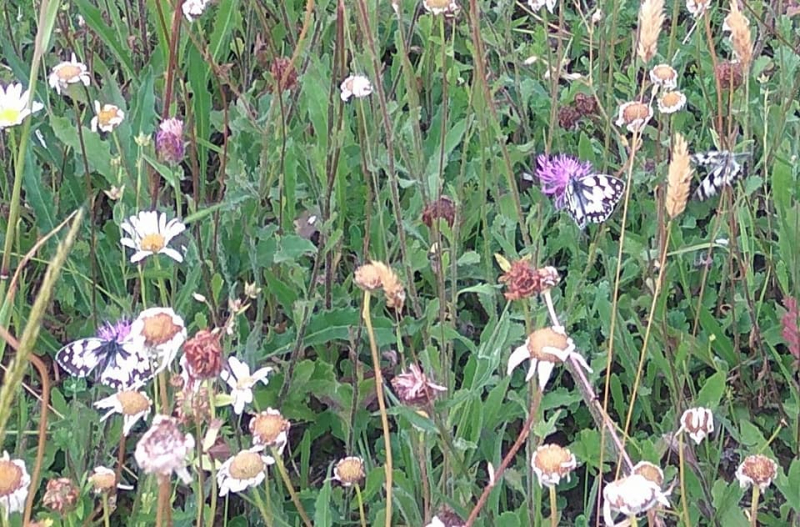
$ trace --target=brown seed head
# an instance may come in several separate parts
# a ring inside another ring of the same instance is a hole
[[[253,436],[255,445],[268,447],[273,446],[280,448],[286,443],[286,437],[290,428],[290,422],[284,419],[281,413],[277,410],[272,409],[268,409],[259,413],[251,420],[249,425],[250,431]]]
[[[58,478],[47,481],[46,491],[42,501],[44,506],[62,515],[72,509],[75,505],[79,497],[79,490],[69,478]]]
[[[364,466],[364,461],[359,457],[352,456],[341,459],[334,468],[334,478],[344,486],[348,487],[359,482],[365,477]]]
[[[237,454],[232,461],[229,469],[231,477],[238,480],[249,480],[255,478],[259,473],[263,472],[266,467],[261,455],[255,452],[245,450]]]
[[[568,350],[575,347],[571,339],[564,333],[558,332],[551,327],[547,327],[535,331],[529,335],[527,342],[527,347],[532,359],[550,362],[559,363],[564,362],[559,357],[547,351],[547,348],[554,348],[560,350]]]
[[[117,484],[116,476],[114,471],[105,467],[100,466],[95,468],[92,474],[89,478],[89,481],[96,493],[100,493],[109,492],[115,489]]]
[[[746,457],[737,470],[736,475],[741,487],[745,487],[749,485],[757,485],[762,491],[771,484],[777,474],[777,463],[764,455],[751,455]]]
[[[568,478],[570,474],[576,467],[576,459],[570,450],[555,444],[548,444],[538,447],[533,456],[531,463],[534,470],[541,485],[550,487],[558,484],[562,478]]]
[[[23,480],[23,470],[13,462],[7,459],[0,459],[0,499],[1,499],[17,491],[22,486]]]
[[[655,464],[645,461],[641,461],[633,467],[632,473],[640,475],[652,482],[661,487],[664,480],[664,475],[662,470]]]
[[[597,103],[595,97],[589,94],[579,93],[575,96],[574,103],[575,107],[582,116],[590,115],[594,114],[597,110]]]
[[[199,379],[207,379],[214,378],[219,375],[222,365],[222,350],[220,342],[221,336],[221,332],[213,332],[205,330],[199,330],[192,339],[187,340],[184,345],[184,351],[192,377]]]
[[[560,276],[556,268],[551,266],[546,266],[546,267],[537,269],[537,273],[539,276],[540,284],[540,288],[542,292],[546,290],[556,286],[560,280]]]
[[[452,228],[455,221],[456,211],[455,204],[452,199],[447,196],[442,196],[441,198],[428,204],[425,208],[422,215],[422,220],[424,224],[431,228],[435,220],[442,219]]]
[[[566,130],[572,130],[576,128],[581,117],[581,114],[574,105],[565,105],[558,108],[558,123],[560,127]]]
[[[645,0],[641,5],[639,16],[639,41],[637,51],[639,57],[646,63],[656,55],[658,39],[664,20],[664,0]]]
[[[391,383],[395,392],[402,403],[413,406],[419,406],[426,405],[432,402],[436,395],[436,392],[446,391],[445,387],[432,382],[424,372],[415,364],[411,364],[408,370],[392,378]]]
[[[715,68],[715,75],[722,89],[730,89],[735,90],[742,85],[744,77],[742,63],[727,61],[727,62],[719,62]]]
[[[673,219],[684,211],[689,195],[692,172],[687,142],[680,133],[676,133],[673,143],[672,154],[668,172],[668,182],[666,200],[666,211],[671,220]]]
[[[292,63],[291,59],[284,57],[276,57],[273,61],[270,67],[270,72],[273,78],[273,87],[279,91],[291,90],[296,86],[297,80],[297,73]]]
[[[159,313],[152,316],[145,318],[144,321],[142,333],[145,338],[146,345],[153,347],[169,342],[174,336],[180,332],[183,328],[175,324],[172,317],[166,313]]]
[[[369,291],[374,291],[381,287],[386,297],[386,302],[387,306],[398,311],[402,310],[405,299],[405,291],[396,274],[392,269],[382,262],[371,261],[369,264],[362,265],[356,270],[354,279],[356,284],[362,289]]]
[[[517,300],[529,298],[541,292],[542,288],[541,277],[537,269],[532,266],[530,260],[523,258],[512,263],[510,269],[499,278],[499,282],[506,284],[507,289],[504,296],[509,300]]]
[[[116,396],[120,404],[121,413],[126,416],[133,416],[149,409],[151,402],[142,393],[132,390],[118,392]]]
[[[175,415],[182,424],[188,424],[189,422],[202,423],[208,422],[211,418],[210,405],[208,390],[204,387],[193,389],[187,386],[175,393]]]

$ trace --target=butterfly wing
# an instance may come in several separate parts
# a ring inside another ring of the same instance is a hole
[[[747,154],[734,154],[728,151],[711,151],[692,155],[691,160],[698,167],[704,168],[706,175],[694,192],[693,196],[700,201],[704,201],[716,195],[726,185],[730,186],[743,176],[743,166],[736,158]]]
[[[154,376],[154,372],[148,356],[145,352],[129,343],[114,344],[114,349],[100,375],[100,382],[116,390],[120,390],[134,388],[142,385]]]
[[[591,174],[578,179],[571,179],[565,190],[566,202],[566,208],[578,226],[582,230],[589,223],[602,223],[612,214],[625,189],[625,183],[620,179],[611,175],[599,174]]]
[[[93,337],[78,340],[66,345],[57,352],[55,358],[59,365],[72,376],[81,377],[86,377],[94,370],[107,354],[107,346],[112,343],[99,338]]]

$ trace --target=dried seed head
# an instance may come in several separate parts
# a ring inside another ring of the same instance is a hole
[[[577,466],[575,457],[570,450],[554,444],[546,444],[537,448],[532,457],[532,467],[537,476],[540,486],[545,486],[552,487],[558,484],[563,477],[569,480],[570,474]]]
[[[231,462],[229,470],[232,477],[241,480],[246,480],[254,478],[266,468],[262,456],[255,452],[246,450],[238,453]]]
[[[291,59],[284,57],[278,57],[272,61],[270,68],[270,72],[273,78],[273,86],[276,91],[282,92],[286,90],[291,90],[296,86],[297,80],[297,73],[292,63]]]
[[[589,94],[577,93],[574,101],[575,107],[582,116],[590,115],[594,114],[597,110],[597,104],[596,99],[591,95]]]
[[[772,483],[777,474],[777,463],[764,455],[752,455],[746,457],[736,471],[736,476],[739,481],[741,488],[745,488],[751,485],[757,485],[762,492]]]
[[[730,3],[731,9],[729,14],[725,19],[723,27],[723,31],[730,31],[730,40],[736,57],[743,67],[743,69],[747,69],[752,60],[753,46],[749,26],[749,20],[743,15],[738,6],[738,0],[732,0]]]
[[[51,479],[47,482],[45,494],[42,501],[44,506],[62,515],[72,509],[76,504],[79,497],[79,488],[68,478]]]
[[[529,298],[541,292],[541,276],[536,268],[531,265],[531,261],[527,258],[523,258],[512,263],[510,269],[499,278],[499,282],[506,284],[507,288],[504,296],[509,300],[517,300]]]
[[[96,494],[111,492],[116,488],[117,484],[115,471],[103,466],[99,466],[94,469],[92,474],[88,479]]]
[[[632,470],[632,474],[637,474],[642,476],[660,487],[663,485],[664,479],[663,471],[655,464],[645,461],[641,461],[634,466]]]
[[[710,409],[701,407],[687,409],[681,416],[681,429],[686,431],[697,445],[708,435],[714,432],[714,423],[713,414]]]
[[[715,75],[720,85],[723,90],[728,89],[735,90],[742,85],[744,77],[742,64],[739,62],[727,61],[727,62],[719,62],[715,68]]]
[[[220,342],[221,336],[221,331],[213,332],[206,330],[201,330],[196,333],[194,337],[186,341],[184,345],[184,351],[191,376],[195,379],[207,379],[214,378],[220,373],[222,365],[222,350]]]
[[[434,383],[428,377],[417,365],[412,363],[409,367],[408,371],[395,376],[391,381],[392,386],[397,395],[399,400],[405,404],[415,406],[430,404],[436,396],[436,392],[446,391],[445,387]]]
[[[577,108],[571,105],[568,105],[559,107],[558,112],[558,122],[560,127],[566,130],[572,130],[576,128],[581,117],[581,113],[577,109]]]
[[[250,431],[253,436],[253,442],[255,446],[262,447],[274,447],[281,453],[287,442],[290,426],[290,422],[282,417],[280,411],[270,408],[259,413],[251,420],[249,425]]]
[[[666,200],[666,211],[670,218],[673,219],[684,211],[689,195],[692,172],[688,150],[688,146],[686,141],[681,134],[676,133],[673,143],[672,156],[669,167],[668,174],[668,182]]]
[[[565,361],[548,350],[551,349],[566,351],[570,351],[574,350],[574,341],[564,333],[557,331],[551,327],[546,327],[535,331],[530,334],[527,341],[527,348],[532,359],[536,359],[541,361],[561,363]]]
[[[381,287],[386,297],[386,302],[387,306],[398,311],[402,310],[406,295],[402,284],[394,271],[384,263],[373,261],[368,264],[362,265],[356,270],[354,279],[356,284],[361,288],[368,291],[374,291]]]
[[[647,63],[656,55],[658,39],[664,20],[664,0],[644,0],[641,6],[639,14],[639,40],[637,52],[642,61]]]
[[[452,228],[455,221],[456,211],[456,207],[454,201],[447,196],[442,196],[442,197],[428,204],[425,208],[422,215],[422,222],[431,229],[433,224],[437,219],[442,219]]]
[[[340,482],[343,486],[348,487],[361,481],[365,476],[363,459],[359,457],[351,456],[342,459],[334,466],[334,479]]]

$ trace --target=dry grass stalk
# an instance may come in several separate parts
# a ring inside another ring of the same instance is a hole
[[[692,172],[688,150],[688,145],[682,134],[676,133],[673,140],[672,157],[668,171],[668,183],[666,199],[666,211],[670,218],[673,219],[684,211],[689,195]]]
[[[664,20],[664,0],[644,0],[640,7],[639,18],[639,38],[637,54],[646,64],[656,55],[658,38],[661,31]]]
[[[723,29],[731,32],[730,38],[735,55],[746,70],[752,60],[753,48],[749,26],[749,21],[742,13],[738,6],[738,0],[732,0],[730,3],[731,8],[730,12],[725,19]]]

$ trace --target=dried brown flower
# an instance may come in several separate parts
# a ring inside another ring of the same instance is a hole
[[[448,507],[443,507],[426,527],[464,527],[465,523],[457,514]]]
[[[742,489],[752,485],[757,485],[762,492],[772,483],[777,474],[777,465],[775,461],[763,455],[748,455],[737,469],[736,476]]]
[[[559,107],[558,112],[558,123],[560,127],[566,130],[571,130],[576,128],[581,117],[581,113],[572,104]]]
[[[42,502],[44,506],[62,515],[67,512],[73,509],[79,497],[79,488],[68,478],[58,478],[47,481],[46,490]]]
[[[138,465],[148,474],[156,474],[161,478],[168,478],[174,471],[187,485],[191,480],[191,476],[188,471],[186,458],[195,446],[194,437],[190,434],[183,434],[178,427],[177,420],[164,415],[156,415],[153,420],[151,428],[145,432],[137,444],[134,455]]]
[[[398,397],[405,404],[415,406],[419,406],[429,404],[435,397],[437,392],[446,391],[445,387],[432,382],[416,364],[411,364],[407,372],[404,372],[394,377],[391,381],[392,386]]]
[[[455,221],[456,211],[456,207],[454,201],[447,196],[441,196],[440,198],[428,204],[425,208],[422,215],[422,222],[431,229],[435,220],[442,219],[452,228]]]
[[[362,265],[356,270],[354,279],[356,284],[362,289],[369,291],[374,291],[381,287],[386,297],[386,302],[387,306],[398,311],[402,310],[406,296],[403,286],[400,282],[395,272],[385,264],[381,262],[372,261],[368,264]]]
[[[673,141],[672,158],[669,165],[667,186],[666,203],[666,211],[670,218],[673,219],[684,211],[689,195],[692,172],[687,142],[680,133],[676,133]]]
[[[658,39],[664,20],[664,0],[645,0],[641,5],[639,16],[639,41],[637,51],[638,55],[646,64],[656,55]]]
[[[541,292],[541,276],[536,268],[531,265],[531,261],[527,258],[523,258],[512,263],[510,269],[499,278],[499,282],[506,284],[507,290],[504,294],[508,300],[517,300],[529,298]]]
[[[735,90],[742,85],[744,77],[742,64],[738,62],[727,61],[718,63],[715,69],[715,75],[722,89],[730,89]]]
[[[208,422],[211,418],[209,394],[207,389],[203,387],[193,389],[186,384],[183,389],[175,392],[175,415],[182,424]]]
[[[284,57],[276,57],[273,61],[270,67],[270,72],[273,78],[273,87],[279,91],[291,90],[296,86],[297,80],[297,73],[291,60],[291,59]]]
[[[250,421],[249,428],[253,438],[253,446],[259,448],[274,447],[281,454],[288,441],[288,433],[291,424],[288,420],[284,419],[280,411],[272,408],[268,408],[258,414]]]
[[[582,116],[590,115],[594,114],[597,110],[597,102],[594,96],[589,94],[579,93],[575,95],[575,99],[574,101],[575,107]]]
[[[362,458],[354,456],[350,456],[342,459],[333,468],[334,475],[333,479],[340,482],[342,486],[349,487],[361,481],[366,475],[364,469],[364,462]]]
[[[222,350],[220,342],[222,332],[216,331],[200,330],[190,339],[185,342],[184,347],[184,352],[190,376],[194,379],[208,379],[217,377],[221,371],[222,365]]]
[[[749,26],[749,20],[743,15],[738,6],[738,0],[732,0],[730,3],[731,8],[730,12],[724,21],[723,30],[731,33],[730,38],[734,53],[737,59],[741,62],[743,69],[747,69],[752,60],[753,46]]]
[[[562,478],[566,478],[569,482],[570,475],[577,465],[576,459],[569,449],[560,446],[555,444],[546,444],[538,447],[532,457],[531,464],[540,486],[552,487],[558,485]]]
[[[664,475],[662,469],[653,463],[646,461],[641,461],[635,465],[632,470],[632,474],[637,474],[642,476],[660,487],[663,485],[664,479]]]

